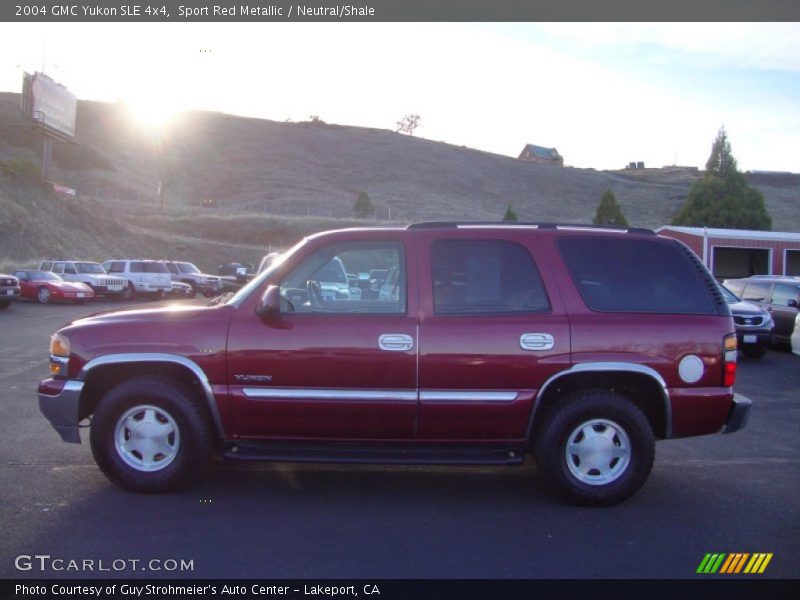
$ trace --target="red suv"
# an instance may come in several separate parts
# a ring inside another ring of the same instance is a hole
[[[519,464],[531,450],[544,479],[567,500],[582,504],[612,505],[633,495],[647,479],[654,460],[654,440],[736,431],[745,425],[751,402],[732,393],[736,367],[736,334],[728,305],[711,275],[686,245],[641,229],[614,230],[572,226],[424,223],[396,229],[355,229],[321,233],[301,241],[280,261],[237,291],[209,302],[113,311],[79,319],[58,331],[51,339],[51,377],[39,385],[40,407],[65,441],[79,443],[79,422],[92,414],[90,441],[97,464],[112,481],[133,492],[161,492],[188,482],[213,451],[220,449],[227,458],[284,461],[334,461],[418,464]],[[333,261],[344,266],[350,282],[377,269],[391,273],[377,293],[324,294],[320,276]]]

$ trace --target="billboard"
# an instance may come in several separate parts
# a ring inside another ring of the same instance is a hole
[[[66,88],[43,73],[37,72],[32,75],[25,72],[23,78],[22,107],[23,117],[35,121],[53,132],[70,138],[74,137],[76,116],[77,102],[76,96],[70,92]]]

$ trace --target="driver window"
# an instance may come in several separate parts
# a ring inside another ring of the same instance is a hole
[[[281,313],[383,314],[404,314],[406,309],[404,248],[400,242],[376,242],[337,243],[319,250],[299,264],[280,285]],[[392,273],[391,279],[382,280],[359,277],[360,273],[369,273],[376,270]]]

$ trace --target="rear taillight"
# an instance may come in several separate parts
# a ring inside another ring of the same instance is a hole
[[[737,363],[737,343],[736,334],[728,334],[723,341],[723,386],[730,387],[734,385],[736,377]]]

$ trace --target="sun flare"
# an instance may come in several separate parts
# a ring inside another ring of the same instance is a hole
[[[155,130],[162,129],[170,124],[179,114],[182,110],[180,106],[163,97],[146,96],[128,97],[124,102],[129,115],[132,121],[139,126],[146,129]]]

